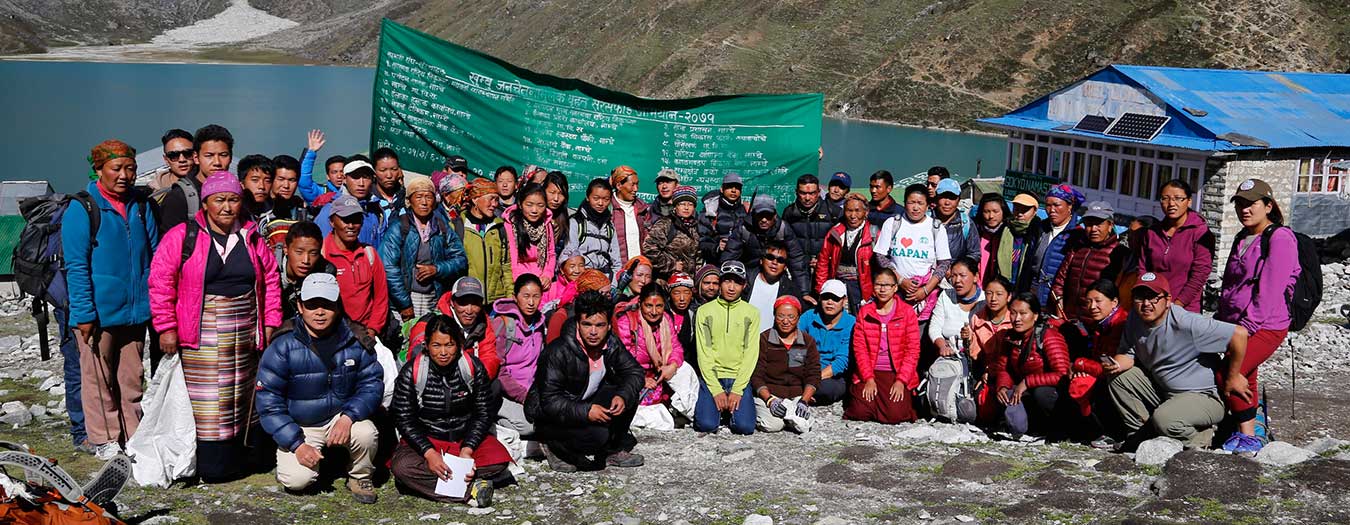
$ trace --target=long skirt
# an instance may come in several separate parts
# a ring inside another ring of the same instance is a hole
[[[259,353],[256,347],[258,325],[256,300],[253,291],[238,297],[207,295],[204,301],[199,348],[182,348],[182,361],[186,383],[197,429],[197,438],[201,441],[221,441],[230,440],[243,431],[247,425],[259,421],[253,404]]]

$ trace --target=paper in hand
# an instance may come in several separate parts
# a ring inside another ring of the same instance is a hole
[[[438,479],[434,493],[452,498],[463,498],[467,490],[467,484],[465,478],[474,466],[474,460],[448,454],[443,454],[444,463],[451,469],[450,479]]]

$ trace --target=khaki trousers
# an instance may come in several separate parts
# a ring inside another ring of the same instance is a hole
[[[1161,392],[1144,371],[1136,366],[1110,379],[1106,394],[1122,419],[1123,426],[1132,433],[1149,424],[1158,435],[1186,441],[1193,437],[1198,431],[1218,424],[1224,417],[1225,407],[1216,392],[1191,392],[1171,393]]]
[[[353,479],[369,479],[374,470],[373,457],[377,449],[378,429],[369,419],[352,423],[350,436],[346,447],[349,451],[351,463],[348,470],[349,477]],[[279,483],[288,490],[299,491],[309,487],[317,480],[319,473],[317,469],[310,469],[299,462],[294,452],[277,449],[277,459],[276,476]],[[340,413],[323,426],[313,427],[302,427],[304,442],[322,452],[325,446],[328,434],[341,415]]]
[[[140,404],[143,394],[143,368],[142,359],[145,335],[145,325],[103,327],[95,332],[93,347],[75,331],[74,335],[79,349],[82,406],[85,416],[85,424],[89,442],[94,445],[109,443],[124,443],[135,432],[142,417]]]

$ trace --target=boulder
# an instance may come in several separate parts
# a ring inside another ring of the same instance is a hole
[[[1218,454],[1197,450],[1188,450],[1175,455],[1165,464],[1164,474],[1154,486],[1160,498],[1168,500],[1184,500],[1188,498],[1203,498],[1212,499],[1225,503],[1245,503],[1261,494],[1263,488],[1259,481],[1263,473],[1262,465],[1242,457],[1228,454]]]
[[[1266,445],[1255,457],[1257,462],[1264,464],[1283,467],[1303,462],[1317,456],[1312,452],[1295,446],[1287,442],[1275,441]]]
[[[1335,451],[1350,444],[1350,442],[1330,437],[1322,437],[1313,441],[1303,448],[1308,451],[1319,455],[1325,453]]]
[[[1184,450],[1183,442],[1167,437],[1157,437],[1143,442],[1137,447],[1135,458],[1136,464],[1158,466],[1166,464],[1169,459]]]
[[[771,517],[758,514],[752,514],[747,516],[743,522],[743,525],[773,525],[774,521]]]

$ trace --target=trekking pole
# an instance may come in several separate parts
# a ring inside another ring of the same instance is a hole
[[[1291,420],[1297,420],[1296,411],[1296,394],[1297,390],[1296,369],[1296,362],[1297,352],[1291,352]]]

